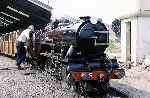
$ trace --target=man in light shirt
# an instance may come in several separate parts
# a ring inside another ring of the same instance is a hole
[[[16,57],[17,55],[16,59],[16,63],[18,67],[18,69],[22,69],[20,65],[22,63],[25,61],[26,55],[25,47],[24,47],[26,42],[30,39],[30,36],[33,31],[34,31],[34,27],[35,26],[31,25],[21,33],[17,39],[17,45],[16,46],[17,50],[17,54]]]

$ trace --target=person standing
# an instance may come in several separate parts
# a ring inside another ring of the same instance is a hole
[[[34,26],[32,25],[31,25],[21,33],[17,39],[16,46],[17,51],[16,58],[16,65],[17,65],[19,70],[24,69],[22,68],[21,68],[20,64],[24,62],[26,57],[26,54],[25,47],[24,47],[26,43],[30,38],[30,36],[34,30]]]

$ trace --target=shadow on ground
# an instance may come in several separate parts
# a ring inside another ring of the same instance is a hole
[[[9,68],[1,68],[0,70],[12,70]]]
[[[24,75],[32,75],[37,73],[30,72],[28,73],[24,73]]]
[[[122,84],[115,81],[115,83],[113,80],[112,85],[112,87],[115,88],[119,89],[120,91],[127,95],[128,95],[129,98],[150,98],[150,92],[148,92],[145,90],[146,91],[138,89],[133,87],[126,84]]]

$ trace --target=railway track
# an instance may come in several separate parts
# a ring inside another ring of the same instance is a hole
[[[104,95],[95,95],[91,94],[93,95],[84,96],[80,96],[80,95],[76,93],[77,94],[73,97],[75,98],[132,98],[132,97],[128,95],[125,91],[122,91],[116,88],[112,87],[110,87],[108,94]]]

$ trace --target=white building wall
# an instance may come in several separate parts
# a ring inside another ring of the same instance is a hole
[[[131,60],[132,62],[136,62],[136,61],[137,55],[136,57],[137,51],[137,43],[138,45],[137,41],[138,27],[138,22],[137,18],[133,18],[131,22]]]
[[[140,0],[139,3],[140,9],[144,11],[145,10],[150,10],[150,0]]]
[[[119,16],[124,16],[134,14],[138,12],[140,8],[140,0],[112,0],[116,2],[116,5],[114,7],[116,12],[116,16],[121,17]]]
[[[141,59],[145,56],[150,55],[150,17],[139,17],[138,20],[138,28],[139,30],[137,38],[138,39],[137,42],[138,43],[137,46],[137,55],[138,59]]]
[[[137,46],[137,36],[138,28],[137,30],[138,27],[137,22],[137,18],[132,18],[130,19],[125,19],[121,21],[121,57],[123,62],[127,62],[127,52],[129,52],[130,50],[126,49],[128,48],[127,43],[128,42],[130,42],[126,39],[128,39],[127,36],[128,38],[127,34],[128,36],[127,32],[126,25],[127,22],[131,22],[131,60],[132,61],[136,62],[136,57],[137,59],[136,55],[137,53],[136,48],[137,50],[136,44]]]
[[[127,52],[129,52],[129,50],[127,50],[127,46],[128,47],[126,43],[127,43],[127,38],[126,23],[130,21],[131,21],[131,61],[138,62],[140,62],[144,57],[145,56],[150,55],[150,17],[134,17],[136,18],[126,19],[122,20],[121,23],[121,53],[122,61],[126,62],[127,61],[127,57],[126,57]]]
[[[121,23],[121,58],[122,62],[126,62],[126,27],[125,20],[122,20]]]
[[[126,22],[131,21],[131,54],[131,61],[138,62],[144,58],[144,56],[150,55],[150,11],[150,0],[132,0],[132,3],[130,2],[131,0],[124,0],[120,2],[124,2],[122,6],[126,6],[123,11],[127,13],[125,14],[120,15],[122,20],[121,21],[121,53],[122,61],[127,61],[127,57],[126,57],[129,51],[127,50],[128,46],[125,44],[129,41],[126,40],[128,39],[127,37]],[[134,5],[133,6],[133,8],[131,8],[130,4]],[[129,4],[128,6],[126,5]]]

